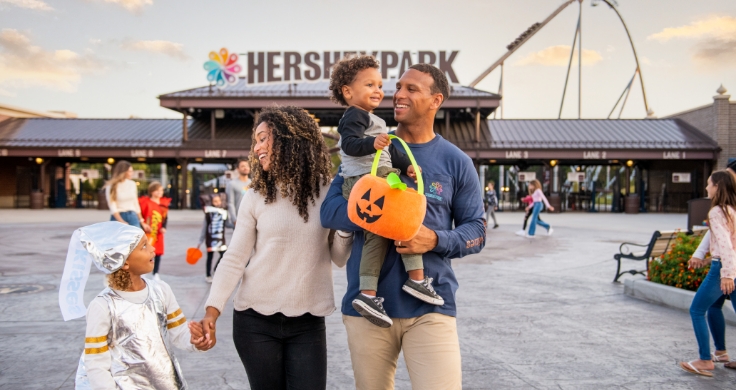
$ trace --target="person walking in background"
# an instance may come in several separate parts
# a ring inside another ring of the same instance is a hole
[[[498,208],[498,200],[497,195],[494,188],[494,182],[492,181],[488,183],[488,190],[485,195],[486,211],[486,221],[489,222],[489,217],[492,218],[494,223],[493,228],[494,229],[498,228],[499,226],[496,219],[495,212]]]
[[[707,275],[698,289],[689,308],[699,350],[699,360],[679,363],[680,368],[690,373],[709,377],[713,376],[714,363],[726,363],[728,368],[736,368],[736,363],[727,363],[730,359],[725,344],[725,321],[722,310],[726,298],[733,293],[736,275],[736,176],[727,170],[721,170],[713,173],[708,180],[706,189],[708,196],[712,200],[708,218],[710,228],[709,247],[712,258],[703,260],[704,255],[696,252],[689,262],[688,266],[695,269],[700,268],[710,263],[710,268]],[[711,355],[710,348],[709,332],[715,344],[715,353]],[[736,311],[736,300],[732,295],[731,301]]]
[[[251,184],[251,180],[249,176],[251,170],[249,161],[244,158],[237,159],[236,166],[238,176],[229,181],[226,187],[226,193],[228,205],[229,226],[234,227],[237,221],[237,214],[240,203],[244,195]]]
[[[515,235],[526,236],[527,225],[528,221],[532,214],[533,209],[528,207],[526,209],[522,230],[516,232]],[[521,202],[528,206],[533,205],[534,201],[531,195],[528,195],[521,199]],[[544,223],[539,215],[537,217],[537,221]]]
[[[132,179],[133,175],[133,170],[132,166],[128,161],[120,160],[115,165],[112,170],[112,179],[107,182],[105,186],[105,192],[108,205],[111,215],[110,221],[116,221],[143,229],[146,233],[150,232],[150,228],[143,218],[138,200],[137,185]]]
[[[527,211],[532,210],[531,222],[527,236],[528,237],[535,237],[536,226],[539,225],[547,229],[547,235],[552,235],[553,231],[552,227],[539,219],[539,214],[545,205],[549,211],[554,211],[554,209],[549,203],[546,197],[542,191],[541,183],[537,180],[534,180],[529,183],[529,192],[532,197],[533,204],[526,207]]]
[[[164,191],[163,186],[160,182],[154,181],[148,186],[148,194],[139,198],[139,203],[142,215],[145,221],[150,227],[150,231],[147,235],[149,240],[149,244],[155,248],[154,266],[153,273],[154,279],[158,281],[161,279],[158,274],[162,255],[164,254],[164,239],[168,218],[168,212],[171,199],[167,197],[163,197]]]
[[[216,195],[211,198],[212,206],[205,206],[204,212],[205,217],[199,241],[198,248],[204,243],[206,244],[207,257],[206,266],[206,281],[212,284],[212,262],[215,252],[220,253],[215,267],[215,271],[227,248],[225,234],[225,225],[228,215],[227,211],[222,208],[222,201],[220,197]]]

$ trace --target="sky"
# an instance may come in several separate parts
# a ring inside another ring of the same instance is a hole
[[[157,95],[207,85],[204,65],[209,52],[224,47],[236,53],[254,51],[394,50],[460,51],[453,65],[461,84],[467,85],[506,52],[506,46],[535,22],[540,22],[562,4],[563,0],[374,0],[369,2],[353,0],[0,0],[0,103],[38,110],[63,110],[94,118],[175,118],[181,115],[159,106]],[[736,0],[618,0],[618,9],[628,26],[638,53],[649,105],[659,117],[711,103],[720,84],[736,93]],[[569,56],[580,8],[577,2],[569,6],[505,61],[503,87],[504,118],[557,118]],[[604,4],[593,7],[590,0],[582,1],[582,118],[606,118],[637,68],[627,36],[615,13]],[[642,118],[646,116],[638,78],[621,118]],[[577,118],[577,66],[572,70],[562,118]],[[498,68],[476,87],[498,93],[500,73]]]

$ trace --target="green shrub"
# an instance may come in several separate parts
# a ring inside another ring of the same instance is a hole
[[[689,269],[687,263],[696,249],[702,239],[702,236],[689,236],[680,232],[671,247],[666,253],[659,258],[650,261],[648,277],[650,281],[692,291],[696,291],[709,271],[709,265],[699,269]]]

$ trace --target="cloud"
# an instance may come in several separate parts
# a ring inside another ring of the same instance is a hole
[[[661,42],[666,42],[674,38],[700,38],[705,37],[726,40],[732,40],[736,34],[736,17],[726,16],[719,16],[711,16],[705,19],[698,20],[684,26],[666,28],[659,32],[648,36],[647,40],[657,40]]]
[[[29,37],[14,29],[3,29],[0,34],[0,85],[18,88],[34,86],[39,86],[71,92],[75,91],[82,74],[96,73],[105,70],[106,64],[89,53],[82,55],[69,50],[63,50],[47,51],[40,47],[33,45]]]
[[[21,8],[42,11],[52,11],[53,9],[51,6],[44,2],[39,0],[0,0],[0,4],[7,4]]]
[[[726,65],[731,64],[732,67],[734,62],[736,62],[736,39],[730,40],[711,39],[701,42],[694,50],[693,59],[698,62],[704,65],[713,65],[717,64]]]
[[[16,97],[17,95],[16,93],[0,88],[0,96],[11,97]]]
[[[122,44],[123,49],[134,51],[142,51],[162,54],[181,60],[186,60],[189,58],[183,50],[183,44],[161,40],[151,40],[149,41],[127,41]]]
[[[122,7],[128,11],[136,14],[140,14],[145,6],[153,5],[153,0],[96,0],[99,1],[103,1],[107,3],[113,3],[118,5]]]
[[[698,64],[707,66],[730,67],[736,60],[736,17],[716,15],[701,19],[684,26],[664,29],[658,33],[650,35],[647,39],[666,42],[672,39],[698,39],[697,43],[692,48],[692,59]]]
[[[517,62],[515,63],[520,66],[531,65],[554,66],[567,66],[570,56],[570,51],[571,47],[568,45],[558,45],[546,48],[540,51],[531,53]],[[599,62],[603,59],[600,53],[594,50],[589,50],[583,49],[582,54],[582,61],[583,65],[593,65]],[[577,63],[577,51],[573,59],[574,63]]]

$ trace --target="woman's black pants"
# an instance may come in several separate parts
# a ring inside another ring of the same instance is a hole
[[[302,389],[309,390],[326,389],[327,363],[325,319],[308,313],[297,317],[288,317],[280,313],[269,315],[263,315],[251,309],[243,311],[234,310],[233,337],[236,349],[245,368],[251,389],[256,390],[287,389]]]

